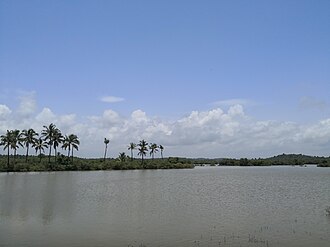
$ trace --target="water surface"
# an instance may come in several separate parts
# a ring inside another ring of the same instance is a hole
[[[0,174],[0,246],[157,246],[306,246],[329,246],[330,238],[330,217],[325,216],[325,208],[330,205],[330,169],[311,167],[206,167],[184,170],[99,171],[91,172],[68,172]]]

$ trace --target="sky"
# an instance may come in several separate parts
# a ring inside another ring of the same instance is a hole
[[[164,156],[250,158],[267,157],[285,153],[300,153],[323,156],[330,156],[330,1],[326,0],[266,0],[235,1],[213,0],[119,0],[56,0],[0,0],[0,133],[4,134],[7,129],[24,129],[33,128],[40,133],[44,125],[54,123],[65,134],[77,134],[81,143],[77,155],[83,157],[102,157],[104,149],[104,138],[110,138],[109,157],[117,157],[120,151],[128,153],[127,147],[130,142],[138,142],[142,139],[165,146]]]

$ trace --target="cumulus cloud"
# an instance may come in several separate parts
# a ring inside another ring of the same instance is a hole
[[[102,114],[86,117],[73,114],[60,115],[45,107],[40,112],[36,112],[23,123],[15,118],[15,112],[5,105],[0,105],[0,129],[2,133],[7,129],[19,129],[31,127],[40,132],[43,126],[53,123],[62,130],[63,134],[77,134],[81,142],[78,155],[85,157],[102,157],[104,145],[103,141],[104,137],[110,138],[109,155],[115,157],[121,152],[127,152],[127,145],[131,142],[137,142],[142,139],[164,145],[166,156],[211,157],[264,157],[281,153],[303,153],[315,155],[327,155],[330,149],[330,119],[324,119],[309,125],[303,125],[292,122],[263,120],[258,121],[247,115],[242,105],[236,104],[225,110],[219,107],[205,111],[194,111],[178,119],[171,121],[167,121],[155,116],[150,116],[141,109],[137,109],[127,116],[123,116],[111,109],[106,109]]]
[[[125,99],[120,97],[110,96],[103,96],[105,97],[101,97],[100,99],[102,102],[111,103],[115,103],[124,101]]]

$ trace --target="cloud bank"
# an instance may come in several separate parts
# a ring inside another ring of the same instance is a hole
[[[127,116],[123,116],[119,113],[111,109],[105,109],[101,115],[85,116],[78,116],[73,113],[61,115],[55,113],[45,106],[41,111],[37,111],[36,102],[33,94],[20,98],[18,109],[11,109],[6,105],[0,103],[0,133],[4,134],[7,129],[21,129],[33,128],[40,133],[43,125],[56,124],[64,134],[77,134],[81,142],[80,149],[77,155],[84,157],[102,157],[104,145],[103,143],[104,137],[110,139],[109,150],[109,155],[116,158],[119,152],[128,152],[127,147],[130,142],[137,142],[142,139],[160,144],[165,147],[165,156],[208,157],[231,157],[235,158],[246,157],[264,157],[276,155],[282,153],[303,153],[313,155],[328,156],[330,151],[330,118],[321,120],[309,125],[303,125],[293,122],[262,120],[256,120],[246,114],[241,104],[230,105],[226,111],[218,107],[204,111],[194,111],[173,121],[166,121],[157,116],[150,116],[141,109],[136,109]],[[22,148],[19,153],[25,153]]]

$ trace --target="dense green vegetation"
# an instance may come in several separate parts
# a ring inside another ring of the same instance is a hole
[[[193,164],[186,160],[180,160],[179,158],[153,159],[144,159],[143,165],[140,159],[131,160],[131,158],[122,153],[121,153],[117,159],[107,159],[105,162],[103,158],[97,159],[87,159],[75,157],[72,159],[62,154],[58,154],[56,161],[54,157],[52,157],[50,163],[48,161],[42,153],[40,162],[40,156],[30,156],[28,162],[25,162],[25,157],[21,155],[16,156],[15,165],[12,160],[9,171],[7,168],[7,159],[6,155],[0,155],[0,172],[13,171],[17,172],[38,171],[75,171],[82,170],[80,171],[99,170],[117,170],[140,169],[170,169],[193,168]]]

